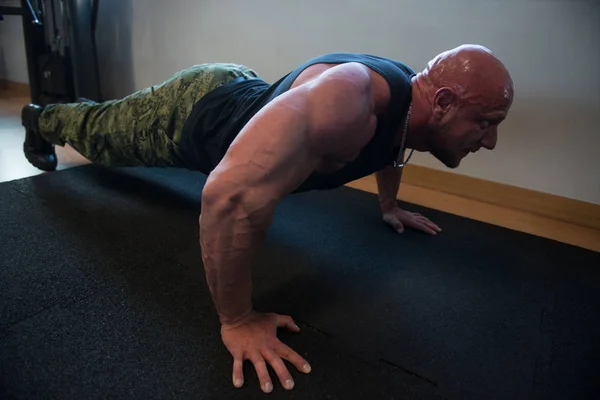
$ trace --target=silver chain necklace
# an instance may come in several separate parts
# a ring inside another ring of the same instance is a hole
[[[409,161],[412,156],[414,149],[411,149],[408,157],[404,162],[402,160],[404,153],[404,149],[408,128],[410,118],[412,109],[412,102],[411,102],[406,118],[400,149],[397,158],[393,163],[393,168],[403,168]]]

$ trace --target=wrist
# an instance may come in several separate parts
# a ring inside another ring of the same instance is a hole
[[[252,308],[245,313],[238,316],[234,318],[226,317],[221,315],[219,316],[222,329],[233,329],[238,327],[246,323],[254,314],[254,310]]]
[[[379,200],[379,204],[382,211],[385,212],[389,211],[397,207],[398,203],[396,198],[380,198]]]

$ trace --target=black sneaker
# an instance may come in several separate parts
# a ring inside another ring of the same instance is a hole
[[[23,125],[26,131],[26,135],[23,147],[25,156],[30,163],[37,168],[44,171],[54,171],[57,166],[57,158],[53,144],[44,140],[39,133],[38,122],[40,116],[44,108],[41,106],[33,104],[29,104],[23,107],[21,116]]]

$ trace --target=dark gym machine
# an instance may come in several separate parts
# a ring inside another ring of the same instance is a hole
[[[80,98],[85,98],[96,101],[101,101],[95,37],[98,8],[98,0],[33,0],[5,1],[0,0],[0,15],[21,15],[22,20],[30,89],[32,103],[41,104],[73,102]],[[9,3],[13,6],[5,6]]]

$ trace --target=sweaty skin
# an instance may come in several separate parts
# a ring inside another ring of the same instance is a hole
[[[429,62],[426,69],[413,78],[413,106],[406,143],[408,147],[416,150],[429,152],[449,168],[457,168],[462,159],[471,152],[476,152],[482,147],[492,150],[496,146],[498,126],[506,116],[512,103],[514,92],[513,82],[506,68],[488,48],[476,45],[463,45],[440,54]],[[402,210],[397,206],[397,196],[402,170],[389,167],[376,173],[380,204],[384,221],[399,232],[403,232],[405,227],[419,230],[433,235],[442,231],[438,226],[422,215]],[[401,137],[399,132],[397,144]]]
[[[238,135],[222,161],[210,175],[203,191],[200,224],[200,242],[208,284],[221,324],[221,336],[233,359],[232,383],[237,387],[244,385],[243,362],[252,361],[264,392],[273,391],[273,384],[266,365],[272,367],[284,388],[292,389],[295,384],[283,360],[287,360],[301,372],[311,372],[307,361],[276,338],[277,329],[284,327],[295,332],[300,331],[290,316],[255,312],[252,303],[251,267],[257,251],[262,244],[278,203],[298,186],[314,171],[329,172],[341,168],[356,157],[373,136],[378,120],[390,102],[390,89],[382,77],[363,65],[350,63],[337,66],[320,64],[310,67],[299,76],[291,89],[263,108]],[[408,148],[429,152],[450,168],[456,168],[466,155],[481,148],[493,149],[496,145],[498,124],[506,117],[513,99],[513,85],[507,70],[490,51],[480,46],[466,45],[441,54],[413,79],[413,106],[406,143]],[[439,228],[425,217],[399,209],[396,198],[402,171],[386,168],[376,174],[381,208],[385,222],[400,232],[407,226],[432,234],[439,232]],[[397,143],[401,138],[404,123],[400,125]]]
[[[493,150],[496,145],[499,124],[506,118],[514,97],[514,85],[509,73],[501,61],[487,48],[477,45],[463,45],[442,53],[429,62],[426,69],[413,78],[413,112],[409,126],[409,133],[407,139],[407,147],[430,153],[449,168],[456,168],[465,156],[482,148]]]

